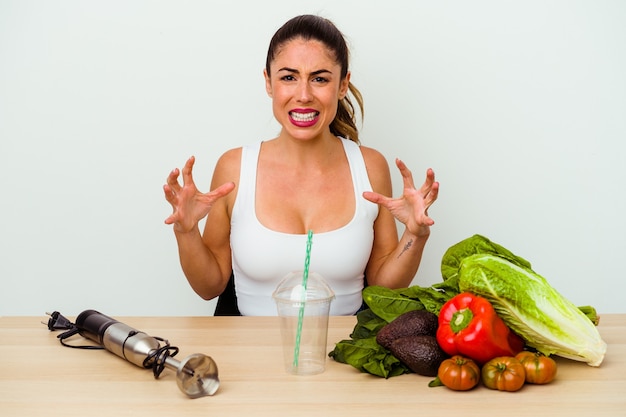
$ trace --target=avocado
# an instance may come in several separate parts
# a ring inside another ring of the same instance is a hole
[[[376,342],[388,350],[394,340],[402,337],[411,336],[426,335],[435,336],[438,325],[438,318],[435,314],[425,310],[415,310],[402,314],[379,330],[376,336]]]
[[[437,375],[440,364],[448,357],[438,344],[435,336],[425,335],[411,336],[398,338],[393,341],[389,349],[393,355],[397,358],[414,372],[420,375],[433,377]]]

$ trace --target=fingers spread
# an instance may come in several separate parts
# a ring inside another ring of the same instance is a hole
[[[183,185],[193,185],[194,183],[192,175],[193,166],[195,162],[195,157],[191,156],[186,162],[183,168],[182,174],[183,180]]]
[[[167,186],[171,189],[169,190],[173,192],[180,189],[180,185],[178,182],[179,171],[177,167],[170,172],[170,173],[167,178]]]
[[[428,193],[427,198],[428,196],[428,206],[432,205],[436,200],[438,196],[439,190],[439,184],[438,182],[434,182],[431,187],[429,192]]]
[[[420,189],[421,192],[424,197],[426,197],[433,191],[433,187],[437,184],[439,184],[435,182],[435,176],[434,171],[430,168],[429,168],[426,173],[426,177],[425,181]]]
[[[415,188],[415,187],[413,178],[412,173],[404,163],[403,161],[402,161],[398,158],[396,158],[396,165],[398,168],[402,176],[403,180],[403,184],[404,188],[410,188],[408,189]]]
[[[164,192],[166,200],[171,203],[171,199],[176,195],[168,184],[165,184],[163,187]]]
[[[209,193],[217,198],[220,198],[226,195],[232,191],[235,187],[235,185],[232,181],[227,183],[223,184],[212,191],[213,192]]]
[[[381,194],[369,191],[365,191],[362,195],[367,200],[373,203],[378,204],[384,204],[389,198],[382,195]]]

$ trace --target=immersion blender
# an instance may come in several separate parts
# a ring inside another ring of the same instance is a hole
[[[160,339],[148,335],[101,313],[94,310],[86,310],[77,316],[75,325],[79,334],[97,343],[110,352],[138,366],[145,368],[153,368],[155,377],[159,375],[164,366],[176,372],[176,378],[179,389],[191,398],[196,398],[214,394],[219,386],[219,382],[217,366],[211,357],[200,353],[193,354],[180,361],[176,360],[169,353],[170,349],[177,352],[178,348],[170,346],[166,341],[166,346],[161,346]]]

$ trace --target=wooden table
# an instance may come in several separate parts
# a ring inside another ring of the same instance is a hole
[[[0,317],[0,416],[185,416],[189,415],[216,416],[479,416],[626,416],[626,314],[602,316],[599,329],[609,348],[601,368],[594,368],[582,363],[558,358],[558,376],[552,384],[542,386],[526,385],[519,392],[511,393],[488,390],[482,386],[468,392],[454,392],[444,387],[428,388],[430,378],[411,374],[385,379],[358,372],[350,366],[328,359],[325,373],[312,376],[294,376],[284,372],[277,317],[125,317],[116,319],[150,335],[164,337],[181,350],[176,359],[181,360],[193,353],[206,353],[218,363],[221,385],[215,396],[189,399],[178,389],[174,372],[166,368],[158,380],[154,379],[151,371],[140,368],[106,351],[78,350],[61,346],[54,332],[49,332],[41,322],[45,317]],[[330,317],[328,348],[330,352],[336,342],[349,336],[355,324],[355,317]],[[79,335],[74,342],[83,342]]]

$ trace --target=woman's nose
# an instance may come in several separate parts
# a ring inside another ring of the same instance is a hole
[[[311,91],[311,87],[309,83],[305,81],[304,81],[300,83],[299,83],[296,94],[297,94],[297,100],[301,102],[309,102],[311,99],[312,95]]]

